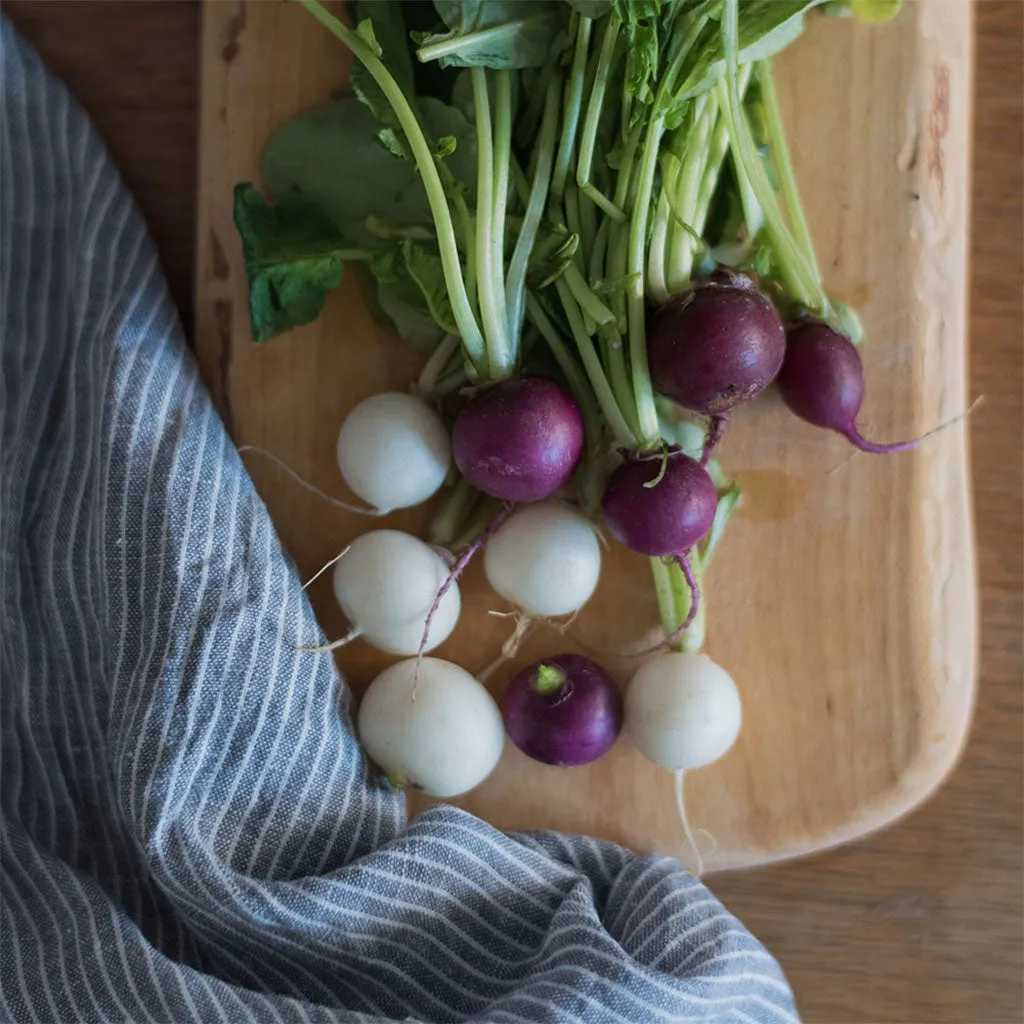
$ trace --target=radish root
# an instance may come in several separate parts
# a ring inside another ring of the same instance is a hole
[[[314,653],[332,651],[356,639],[360,634],[358,629],[353,628],[345,637],[322,646],[306,646],[292,643],[294,649],[301,652]],[[343,558],[350,551],[350,546],[346,546],[342,551],[320,567],[312,577],[302,584],[299,592],[302,593],[325,572]],[[282,613],[282,621],[285,618],[291,595],[289,591],[286,595]]]
[[[699,461],[702,468],[706,468],[716,447],[723,438],[728,420],[727,415],[712,415],[710,421],[701,456]]]
[[[427,614],[419,650],[417,654],[416,677],[414,677],[413,698],[415,699],[418,672],[428,640],[430,626],[443,598],[454,582],[456,582],[477,552],[481,549],[508,518],[514,507],[511,503],[506,503],[488,525],[459,557],[451,568],[448,576],[438,591]]]
[[[677,770],[674,774],[674,783],[676,804],[678,812],[684,831],[686,840],[693,851],[696,863],[695,877],[699,879],[703,874],[705,867],[704,860],[694,834],[689,823],[685,804],[684,791],[684,770]]]
[[[280,458],[269,451],[258,446],[246,444],[237,448],[238,454],[253,453],[261,455],[275,464],[297,483],[304,488],[335,507],[351,512],[372,517],[380,517],[388,515],[391,510],[385,509],[378,509],[367,506],[360,506],[344,502],[328,494],[305,479]]]

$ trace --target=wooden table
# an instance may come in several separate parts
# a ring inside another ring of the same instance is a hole
[[[984,0],[978,5],[971,339],[972,393],[987,396],[971,421],[982,610],[980,693],[972,739],[955,775],[931,802],[898,826],[854,846],[805,861],[714,880],[716,892],[783,962],[807,1022],[972,1022],[1024,1022],[1024,817],[1024,710],[1022,706],[1024,541],[1022,439],[1024,412],[1024,271],[1024,164],[1024,46],[1024,5],[1016,0]],[[7,0],[3,8],[88,107],[150,223],[185,324],[190,324],[195,193],[198,7],[192,2],[66,2]]]

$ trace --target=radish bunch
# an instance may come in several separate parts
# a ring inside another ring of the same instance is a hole
[[[365,263],[381,310],[405,338],[430,356],[413,392],[372,395],[349,412],[338,437],[337,462],[346,485],[378,516],[440,498],[427,542],[395,530],[374,530],[359,537],[336,563],[334,590],[356,639],[406,659],[383,671],[367,692],[358,720],[366,751],[394,782],[444,797],[460,794],[486,778],[502,754],[502,723],[517,748],[546,765],[579,766],[606,754],[625,726],[641,754],[678,774],[722,757],[738,737],[742,716],[737,688],[725,670],[701,653],[707,612],[701,583],[740,495],[717,458],[728,423],[774,382],[797,417],[840,433],[866,452],[896,451],[915,442],[881,445],[864,440],[855,423],[865,393],[856,314],[827,296],[795,182],[775,93],[771,57],[796,37],[816,0],[775,5],[753,0],[664,4],[545,3],[523,18],[499,4],[436,4],[445,31],[409,33],[398,3],[355,4],[356,31],[313,0],[298,2],[353,52],[355,94],[299,117],[270,140],[262,169],[276,206],[244,184],[236,189],[236,217],[246,258],[254,336],[260,340],[314,317],[348,261]],[[624,701],[602,666],[575,653],[555,654],[516,672],[499,708],[478,681],[452,663],[428,656],[458,628],[461,573],[479,551],[489,586],[520,620],[566,620],[584,608],[599,583],[602,527],[618,543],[650,561],[662,634],[637,668]],[[414,60],[437,74],[414,75]],[[416,94],[431,79],[437,94]]]

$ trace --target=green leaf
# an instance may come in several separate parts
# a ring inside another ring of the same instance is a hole
[[[749,0],[740,6],[738,33],[738,64],[744,64],[774,56],[793,42],[803,31],[805,12],[820,4],[824,0]],[[692,98],[710,90],[725,73],[725,53],[718,25],[709,24],[708,33],[694,49],[699,55],[695,64],[688,72],[681,88],[677,91],[676,99]]]
[[[354,97],[344,97],[301,113],[272,136],[263,155],[262,172],[268,191],[277,201],[297,193],[319,204],[351,243],[364,247],[381,249],[383,241],[365,227],[370,216],[405,227],[434,228],[424,185],[413,162],[396,159],[382,143],[380,124],[368,108]],[[457,149],[445,159],[453,175],[462,182],[476,182],[476,133],[458,110],[430,97],[421,101],[423,125],[433,138],[455,137]]]
[[[401,249],[407,271],[420,289],[433,318],[446,333],[458,334],[458,328],[453,315],[450,301],[446,286],[440,256],[407,239],[401,242]]]
[[[270,207],[251,183],[239,183],[234,190],[234,220],[242,240],[244,259],[249,285],[249,306],[253,341],[265,341],[292,328],[313,321],[323,308],[327,293],[339,284],[343,275],[344,238],[323,211],[312,202],[297,197]]]
[[[377,134],[377,138],[385,150],[398,159],[405,159],[408,154],[407,148],[403,138],[399,134],[398,130],[391,128],[384,128]]]
[[[621,33],[626,49],[626,59],[624,89],[645,104],[652,103],[657,80],[660,50],[658,20],[661,5],[655,0],[616,0],[614,7],[623,23]]]
[[[539,237],[530,258],[528,281],[531,287],[538,291],[552,283],[563,274],[567,266],[574,259],[580,240],[578,235],[561,228],[550,232],[545,236]]]
[[[439,60],[442,67],[458,67],[481,66],[505,69],[540,67],[545,63],[552,41],[569,18],[569,6],[551,0],[435,0],[435,8],[449,31],[430,35],[422,40],[416,56],[422,61]]]
[[[426,304],[419,286],[407,276],[393,281],[378,280],[377,300],[381,310],[391,322],[396,333],[410,346],[421,351],[432,351],[444,336],[445,332],[437,323]]]
[[[442,159],[449,156],[457,150],[457,139],[452,134],[438,139],[435,145],[434,154],[437,158]]]
[[[379,58],[382,54],[382,50],[375,36],[373,23],[371,18],[366,18],[359,21],[356,31],[357,35],[364,40]]]
[[[374,0],[374,2],[361,2],[355,5],[360,34],[369,31],[373,46],[407,98],[413,102],[415,95],[413,68],[401,7],[397,0]],[[379,121],[392,128],[397,128],[397,120],[390,105],[370,73],[360,61],[353,60],[350,72],[350,82],[357,97],[369,107]]]

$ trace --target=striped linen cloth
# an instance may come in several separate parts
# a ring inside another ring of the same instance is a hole
[[[437,807],[407,825],[403,801],[375,781],[353,736],[350,700],[330,659],[296,652],[278,638],[318,632],[289,560],[199,380],[143,221],[85,115],[5,21],[2,27],[2,496],[2,875],[0,885],[0,1019],[4,1022],[544,1022],[791,1022],[797,1019],[789,987],[773,957],[677,861],[638,856],[610,844],[548,833],[505,835],[457,808]]]

